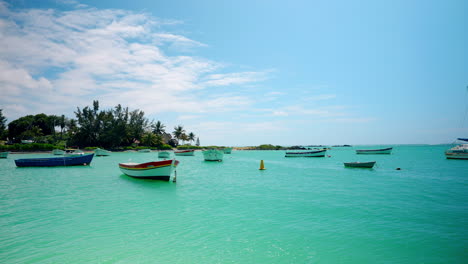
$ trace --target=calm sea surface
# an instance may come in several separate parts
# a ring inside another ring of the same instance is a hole
[[[113,153],[108,157],[95,157],[90,167],[16,168],[13,159],[52,156],[44,154],[10,154],[7,160],[0,160],[0,263],[468,263],[468,160],[446,160],[443,151],[451,146],[395,146],[392,155],[355,155],[355,148],[333,148],[325,158],[284,158],[284,151],[234,151],[221,162],[204,162],[202,153],[197,151],[194,157],[178,157],[177,183],[134,179],[123,175],[116,165],[120,162],[143,162],[157,159],[157,153]],[[344,168],[343,161],[377,161],[375,169],[360,169]],[[259,171],[259,162],[264,159],[266,171]]]

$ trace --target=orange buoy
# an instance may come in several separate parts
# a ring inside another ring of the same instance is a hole
[[[263,159],[262,161],[261,159],[260,166],[259,170],[265,170],[264,163]]]

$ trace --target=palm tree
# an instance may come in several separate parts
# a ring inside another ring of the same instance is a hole
[[[188,135],[188,139],[190,143],[191,142],[195,140],[195,134],[192,132],[191,131]]]
[[[159,121],[157,121],[152,127],[153,129],[153,133],[157,135],[163,135],[165,132],[165,125],[163,124]]]
[[[179,125],[175,127],[174,126],[174,130],[173,134],[175,138],[179,140],[183,138],[182,137],[185,133],[185,129],[184,131],[183,126]]]

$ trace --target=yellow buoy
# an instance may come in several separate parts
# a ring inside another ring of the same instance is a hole
[[[261,159],[260,166],[259,170],[265,170],[264,163],[263,159],[262,161]]]

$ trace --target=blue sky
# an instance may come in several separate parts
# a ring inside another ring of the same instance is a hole
[[[28,114],[63,114],[74,118],[73,111],[99,100],[105,110],[118,104],[145,111],[147,118],[163,121],[169,130],[180,124],[200,137],[202,145],[227,145],[240,146],[266,144],[289,145],[322,144],[432,144],[452,142],[455,138],[468,136],[468,34],[466,30],[468,1],[165,1],[82,1],[66,0],[44,1],[0,1],[0,106],[9,121]]]

